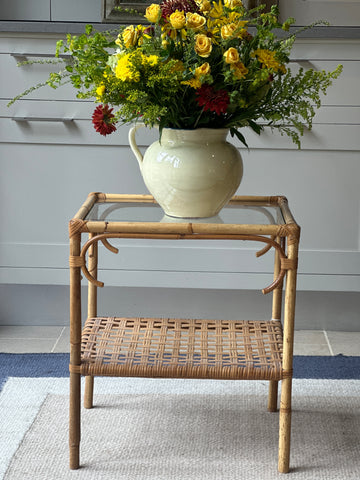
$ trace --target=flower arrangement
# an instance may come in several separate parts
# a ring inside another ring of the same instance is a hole
[[[122,26],[117,32],[95,32],[92,26],[87,26],[85,34],[78,36],[67,35],[67,42],[61,40],[57,44],[56,57],[62,53],[70,54],[72,61],[60,73],[52,73],[46,83],[55,88],[69,81],[78,91],[77,98],[93,98],[99,103],[92,117],[95,128],[102,136],[115,132],[117,122],[128,123],[140,120],[148,126],[159,125],[160,133],[164,127],[180,129],[213,128],[229,128],[232,136],[236,135],[246,146],[246,141],[241,129],[246,126],[260,134],[265,125],[289,135],[298,146],[305,127],[310,129],[316,108],[320,107],[321,96],[341,72],[341,65],[331,72],[298,69],[295,73],[288,66],[290,53],[297,34],[286,33],[295,20],[291,18],[280,25],[278,21],[278,9],[274,5],[269,13],[262,13],[262,6],[247,11],[239,0],[165,0],[160,4],[152,4],[146,10],[145,16],[149,24]],[[278,35],[279,29],[285,33]]]

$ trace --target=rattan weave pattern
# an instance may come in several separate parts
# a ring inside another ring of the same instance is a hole
[[[84,375],[132,376],[153,377],[233,379],[251,379],[280,380],[282,376],[282,329],[281,322],[276,320],[266,321],[240,321],[150,318],[95,317],[87,320],[83,329],[80,373]]]

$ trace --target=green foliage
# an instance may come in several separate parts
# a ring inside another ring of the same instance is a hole
[[[300,148],[300,138],[306,129],[311,129],[314,115],[321,104],[321,98],[341,72],[341,65],[332,72],[288,68],[289,58],[297,34],[286,34],[294,21],[291,17],[283,23],[278,23],[278,9],[274,6],[269,13],[262,13],[263,6],[247,11],[238,0],[218,0],[200,10],[183,15],[179,11],[163,16],[165,6],[151,5],[145,15],[151,25],[124,26],[114,31],[96,32],[90,24],[83,35],[67,35],[66,41],[61,40],[56,43],[55,62],[65,62],[60,56],[68,55],[69,59],[62,70],[50,74],[48,79],[15,97],[10,104],[44,85],[56,88],[70,82],[75,89],[77,97],[82,99],[93,98],[96,102],[115,106],[115,122],[128,123],[140,120],[150,126],[158,125],[161,131],[164,127],[190,129],[202,127],[226,128],[246,145],[242,127],[249,127],[259,135],[266,126],[289,136]],[[324,22],[316,22],[302,30]]]
[[[300,68],[298,73],[293,75],[289,70],[285,76],[276,80],[274,86],[269,93],[263,106],[262,113],[263,118],[269,121],[268,125],[275,129],[290,136],[294,142],[300,147],[300,137],[304,132],[304,128],[312,129],[312,121],[317,109],[321,107],[321,94],[325,95],[328,88],[334,79],[338,78],[342,71],[342,67],[340,64],[333,72],[307,70]]]

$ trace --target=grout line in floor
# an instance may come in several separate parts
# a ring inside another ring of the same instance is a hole
[[[334,356],[334,352],[333,350],[330,342],[326,331],[324,330],[323,329],[323,333],[325,337],[325,339],[327,343],[328,349],[329,347],[330,355],[333,356]]]
[[[61,331],[60,334],[57,339],[51,350],[51,353],[54,353],[56,347],[59,342],[60,339],[66,328],[65,326],[64,326]]]

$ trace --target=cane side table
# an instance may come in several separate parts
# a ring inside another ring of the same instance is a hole
[[[269,380],[268,411],[277,411],[278,382],[282,381],[279,415],[279,445],[278,468],[281,473],[289,472],[291,417],[291,395],[295,301],[298,249],[300,230],[289,209],[287,199],[281,196],[238,196],[234,197],[218,216],[210,219],[172,219],[166,216],[150,195],[126,195],[91,193],[69,224],[70,248],[70,421],[70,469],[79,468],[80,424],[80,377],[85,375],[84,407],[92,408],[94,376],[126,376],[179,378]],[[97,316],[97,288],[104,285],[97,277],[98,263],[98,243],[102,242],[107,249],[116,254],[118,250],[112,244],[112,239],[128,239],[207,240],[232,240],[258,242],[261,246],[257,256],[274,250],[274,276],[272,284],[263,289],[263,293],[273,292],[271,319],[258,321],[161,318],[133,318]],[[88,281],[88,313],[86,322],[82,326],[81,313],[81,271]],[[283,282],[285,285],[285,297],[282,315]],[[81,238],[87,233],[86,242]]]

